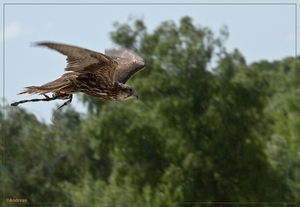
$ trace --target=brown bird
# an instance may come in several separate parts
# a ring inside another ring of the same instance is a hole
[[[43,42],[35,44],[38,46],[45,46],[51,49],[53,49],[67,56],[67,65],[64,71],[73,71],[63,74],[60,78],[40,86],[32,86],[26,87],[24,91],[23,91],[18,94],[37,94],[46,96],[42,99],[36,99],[24,100],[10,104],[12,106],[16,106],[21,103],[41,101],[49,101],[59,99],[69,99],[63,104],[57,110],[70,103],[71,103],[73,94],[80,92],[84,93],[101,100],[127,100],[133,98],[138,98],[138,93],[132,88],[125,84],[130,77],[145,67],[145,61],[138,55],[132,51],[120,46],[110,50],[105,50],[105,55],[103,54],[79,47],[69,45],[46,42]],[[47,96],[46,93],[53,93],[51,97]]]

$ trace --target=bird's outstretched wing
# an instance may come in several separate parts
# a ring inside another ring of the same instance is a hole
[[[113,49],[107,50],[105,50],[105,54],[114,60],[118,63],[115,74],[115,81],[125,84],[130,77],[145,67],[145,63],[143,59],[138,55],[134,52],[123,47],[120,47],[120,46]]]
[[[89,71],[96,72],[101,75],[106,79],[108,78],[112,85],[113,84],[115,71],[118,63],[111,58],[103,54],[80,47],[63,44],[48,42],[41,42],[35,44],[38,46],[45,46],[51,49],[53,49],[67,56],[67,65],[65,69],[66,71],[85,72]]]

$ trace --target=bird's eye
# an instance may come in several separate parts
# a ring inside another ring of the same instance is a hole
[[[132,93],[133,91],[134,90],[130,88],[129,91],[130,92]]]

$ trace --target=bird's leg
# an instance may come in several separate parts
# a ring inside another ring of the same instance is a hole
[[[58,108],[57,108],[55,112],[62,108],[63,107],[71,103],[72,101],[72,99],[73,95],[71,94],[69,94],[67,98],[68,98],[68,100]]]
[[[44,94],[45,98],[43,99],[37,99],[23,100],[16,102],[12,103],[11,106],[18,106],[20,104],[28,102],[32,102],[45,101],[50,101],[55,100],[61,97],[57,96],[50,97]]]
[[[63,107],[71,103],[72,101],[73,94],[72,96],[72,94],[68,94],[68,98],[67,96],[68,100],[67,101],[63,103],[60,107],[57,108],[53,114],[52,118],[51,119],[51,120],[54,124],[53,120],[56,112]],[[59,95],[61,94],[56,94]],[[65,93],[64,95],[66,95]]]

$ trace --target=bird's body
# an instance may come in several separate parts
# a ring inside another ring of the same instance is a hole
[[[89,72],[83,73],[73,72],[69,72],[64,74],[59,78],[53,81],[48,83],[41,86],[32,86],[28,87],[23,91],[18,94],[35,94],[44,95],[48,93],[59,94],[73,94],[81,92],[101,100],[126,100],[126,98],[134,98],[138,94],[133,92],[133,89],[128,86],[118,82],[115,82],[111,85],[105,85],[103,80],[94,73]],[[129,95],[128,97],[125,95]]]
[[[142,58],[132,51],[122,47],[117,47],[111,50],[106,50],[104,54],[78,47],[62,44],[45,42],[36,44],[39,46],[45,46],[55,50],[67,56],[67,63],[66,71],[71,71],[64,74],[59,78],[41,86],[32,86],[26,87],[24,91],[23,91],[18,94],[36,94],[43,95],[47,98],[39,99],[25,100],[13,103],[12,106],[31,101],[48,101],[58,99],[69,99],[68,103],[64,103],[61,107],[71,102],[72,98],[72,94],[80,92],[84,93],[101,100],[125,100],[138,97],[137,92],[129,86],[125,85],[126,81],[137,72],[145,67],[145,63]],[[52,98],[48,97],[46,93],[53,93]]]

